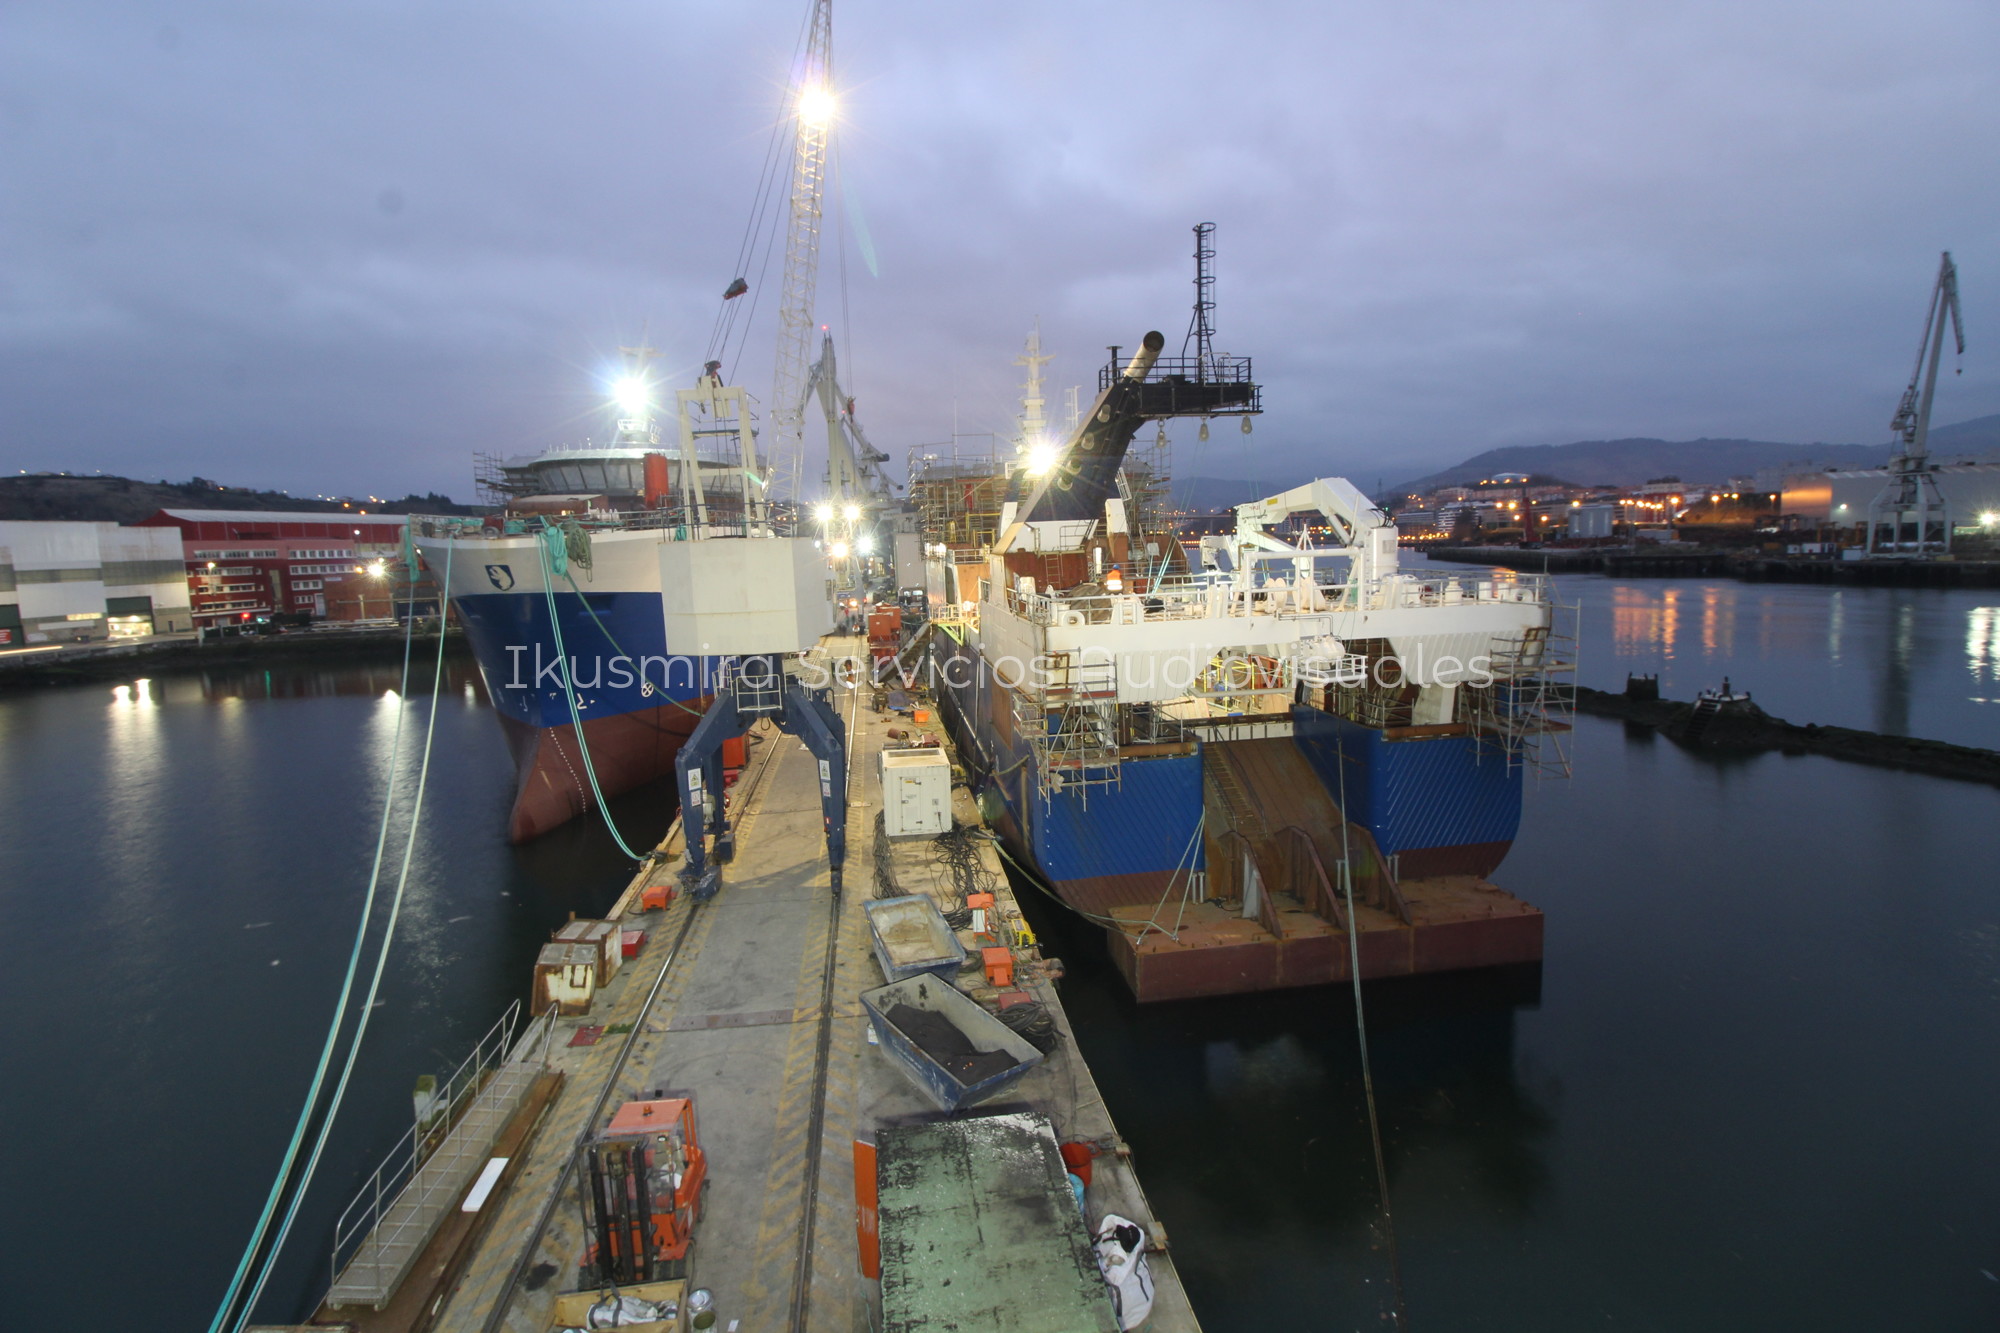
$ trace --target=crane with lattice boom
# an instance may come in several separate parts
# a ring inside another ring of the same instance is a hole
[[[1943,252],[1912,375],[1892,422],[1898,446],[1889,464],[1889,482],[1870,507],[1868,549],[1873,555],[1920,555],[1946,552],[1950,549],[1951,523],[1947,505],[1928,460],[1927,436],[1948,314],[1959,355],[1965,348],[1960,312],[1956,270],[1950,252]]]
[[[803,429],[823,205],[834,104],[831,63],[831,0],[814,0],[805,54],[797,74],[793,101],[796,126],[788,216],[786,250],[779,304],[779,325],[771,405],[773,435],[768,456],[777,469],[797,476],[803,448]]]

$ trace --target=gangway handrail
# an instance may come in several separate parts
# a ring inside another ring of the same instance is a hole
[[[485,1076],[508,1064],[527,1063],[521,1058],[537,1033],[531,1026],[517,1043],[513,1035],[522,1006],[517,998],[439,1088],[434,1102],[443,1112],[427,1124],[415,1121],[391,1148],[336,1222],[331,1254],[333,1279],[338,1285],[350,1260],[359,1264],[362,1247],[374,1236],[372,1270],[379,1288],[384,1246],[395,1238],[374,1235],[383,1218],[437,1147],[441,1146],[487,1082]],[[541,1047],[537,1063],[546,1065],[555,1009],[553,1005],[539,1023]]]

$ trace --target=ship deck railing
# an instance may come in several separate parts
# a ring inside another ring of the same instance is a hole
[[[802,535],[805,525],[794,519],[745,517],[740,512],[711,501],[705,520],[688,507],[608,511],[599,510],[569,515],[508,515],[499,527],[490,526],[480,516],[411,514],[408,519],[417,535],[432,538],[449,536],[456,540],[492,540],[516,538],[540,532],[551,521],[575,520],[581,528],[594,534],[623,531],[658,531],[676,540],[794,537]]]
[[[336,1224],[332,1256],[333,1281],[326,1300],[331,1305],[381,1308],[390,1300],[449,1212],[459,1205],[499,1135],[545,1069],[555,1005],[530,1030],[531,1039],[514,1040],[522,1004],[516,1000],[431,1098],[429,1112],[416,1120],[366,1182]]]
[[[1302,589],[1281,581],[1245,586],[1225,576],[1160,580],[1143,591],[1070,593],[1023,590],[1017,586],[1006,590],[1007,610],[1033,624],[1049,626],[1147,623],[1253,617],[1307,617],[1342,611],[1426,608],[1502,603],[1541,605],[1550,601],[1548,576],[1505,573],[1401,573],[1365,583],[1333,581]]]

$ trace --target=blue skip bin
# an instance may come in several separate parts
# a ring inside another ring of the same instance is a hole
[[[1040,1051],[950,984],[930,976],[920,976],[864,993],[861,998],[880,1039],[881,1047],[940,1109],[951,1113],[985,1100],[1016,1082],[1045,1058]]]
[[[968,956],[929,895],[920,894],[868,901],[865,905],[874,952],[886,980],[894,983],[927,974],[952,983],[964,965]]]

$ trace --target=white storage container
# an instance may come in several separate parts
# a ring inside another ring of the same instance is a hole
[[[891,837],[934,836],[951,828],[951,781],[949,761],[941,750],[934,748],[881,751],[881,781],[886,833]]]

